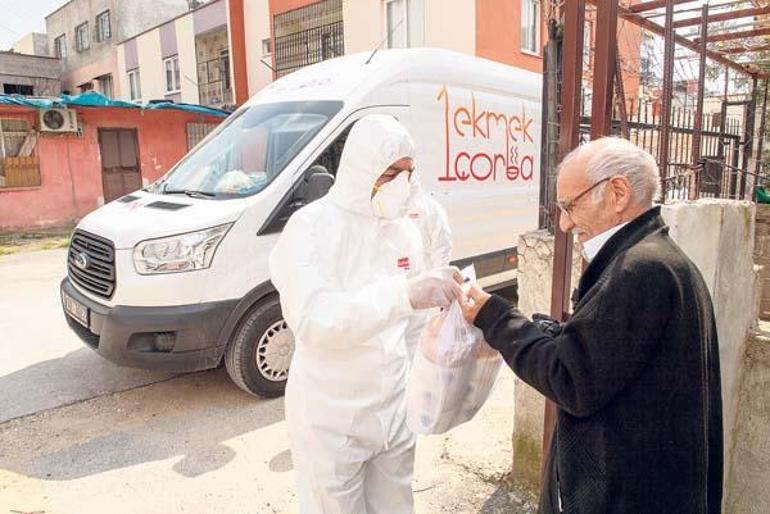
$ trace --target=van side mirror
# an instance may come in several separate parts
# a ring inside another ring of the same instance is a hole
[[[320,165],[313,165],[307,171],[305,175],[302,191],[302,200],[303,204],[308,204],[326,195],[331,187],[334,183],[334,176],[330,174],[324,166]]]
[[[324,196],[334,183],[334,178],[323,165],[314,165],[306,170],[302,179],[298,181],[292,189],[281,201],[277,209],[273,212],[259,231],[257,235],[262,235],[281,231],[292,214],[306,205]]]

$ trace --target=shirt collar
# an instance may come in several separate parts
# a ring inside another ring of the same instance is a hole
[[[582,243],[582,252],[585,259],[589,262],[593,260],[602,248],[612,236],[628,224],[627,222],[615,226],[596,236]]]

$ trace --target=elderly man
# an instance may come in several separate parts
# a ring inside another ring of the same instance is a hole
[[[483,331],[489,344],[499,350],[514,373],[558,405],[558,419],[543,486],[540,513],[720,513],[722,493],[722,408],[717,334],[710,295],[699,271],[669,236],[658,207],[652,207],[660,182],[654,158],[624,139],[606,137],[576,149],[561,163],[557,186],[562,229],[576,233],[589,265],[581,277],[572,317],[562,325],[543,330],[543,323],[533,323],[502,299],[473,287],[464,306],[465,316]]]

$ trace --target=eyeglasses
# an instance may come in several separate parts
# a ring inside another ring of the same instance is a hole
[[[601,180],[597,182],[588,188],[583,191],[572,199],[565,201],[557,201],[556,204],[560,211],[567,216],[571,216],[571,211],[579,200],[600,185],[612,179],[609,177]]]
[[[400,168],[395,166],[391,166],[386,169],[385,173],[383,173],[383,177],[387,178],[387,179],[391,180],[397,176],[402,172],[407,172],[408,177],[411,177],[412,173],[414,172],[415,168],[414,166],[410,168]]]
[[[400,174],[403,172],[407,172],[407,177],[410,181],[412,174],[415,169],[414,167],[408,168],[401,168],[394,166],[389,166],[386,170],[377,180],[374,187],[378,188],[387,183],[393,180]]]

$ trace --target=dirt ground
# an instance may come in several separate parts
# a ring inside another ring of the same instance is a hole
[[[66,272],[66,249],[0,255],[0,469],[0,514],[52,514],[287,513],[298,512],[282,399],[267,400],[251,397],[233,385],[223,369],[180,376],[116,367],[84,346],[67,327],[61,311],[58,287]],[[507,479],[511,464],[514,380],[505,368],[490,400],[473,420],[441,436],[421,437],[418,443],[414,484],[416,513],[535,513],[534,494],[512,486]]]
[[[54,249],[67,248],[68,246],[71,233],[74,227],[69,226],[59,228],[35,230],[20,232],[12,232],[0,233],[0,256],[24,252],[48,250]]]

